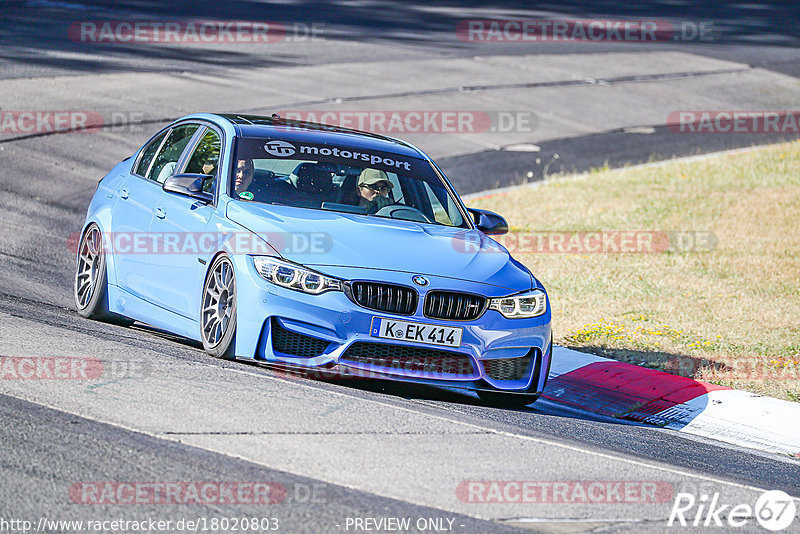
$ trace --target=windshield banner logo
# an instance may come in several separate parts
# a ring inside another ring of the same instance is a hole
[[[237,159],[244,159],[248,158],[257,160],[271,157],[285,159],[309,160],[324,161],[360,167],[368,166],[390,172],[399,173],[411,171],[420,171],[420,162],[425,161],[416,158],[412,155],[407,156],[399,154],[377,150],[360,149],[356,147],[338,146],[326,144],[309,143],[297,140],[289,141],[279,139],[259,138],[245,139],[239,141],[237,151]]]
[[[295,146],[287,142],[279,140],[273,140],[266,143],[264,146],[265,151],[270,154],[277,157],[286,157],[294,155],[296,152]]]
[[[373,154],[333,147],[300,146],[300,154],[331,156],[365,162],[367,162],[374,166],[381,165],[392,168],[404,169],[410,172],[411,168],[411,164],[406,161],[401,161],[377,154]]]

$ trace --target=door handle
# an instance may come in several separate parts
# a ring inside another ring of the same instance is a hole
[[[126,189],[121,189],[120,192],[120,197],[123,199],[128,199],[130,195],[128,190]]]
[[[166,216],[166,211],[161,208],[157,208],[155,211],[155,215],[160,219],[164,219]]]

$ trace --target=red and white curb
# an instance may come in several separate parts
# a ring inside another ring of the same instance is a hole
[[[800,404],[737,390],[556,346],[554,350],[549,379],[543,398],[580,410],[625,420],[644,422],[686,433],[763,451],[800,456]]]

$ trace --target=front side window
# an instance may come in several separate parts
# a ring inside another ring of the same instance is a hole
[[[461,227],[468,227],[456,200],[428,162],[415,157],[348,147],[285,142],[267,139],[238,139],[230,190],[233,197],[241,201],[258,202],[414,221],[424,223]]]
[[[175,167],[183,151],[199,127],[199,124],[187,124],[173,128],[170,133],[164,145],[155,158],[149,172],[145,177],[152,180],[162,183],[170,176],[176,173]]]
[[[442,189],[435,191],[429,184],[425,183],[424,188],[432,208],[435,220],[441,224],[451,226],[453,225],[448,214],[452,211],[445,206],[449,203],[452,202],[449,195],[444,195],[441,193],[446,193],[446,190]],[[441,198],[437,196],[437,192],[443,197]]]
[[[218,170],[221,142],[219,134],[214,129],[208,128],[199,141],[192,154],[189,158],[186,167],[183,172],[187,173],[211,175],[215,178],[204,181],[203,190],[210,193],[214,191],[214,187]]]

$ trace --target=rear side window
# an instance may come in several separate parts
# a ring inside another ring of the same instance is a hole
[[[160,146],[165,136],[167,135],[168,131],[166,131],[152,140],[144,149],[138,164],[134,170],[134,174],[145,176],[156,152]]]
[[[160,152],[156,155],[149,173],[144,177],[162,183],[170,176],[175,173],[177,163],[183,151],[199,127],[199,124],[189,124],[176,127],[171,131],[167,140]]]

